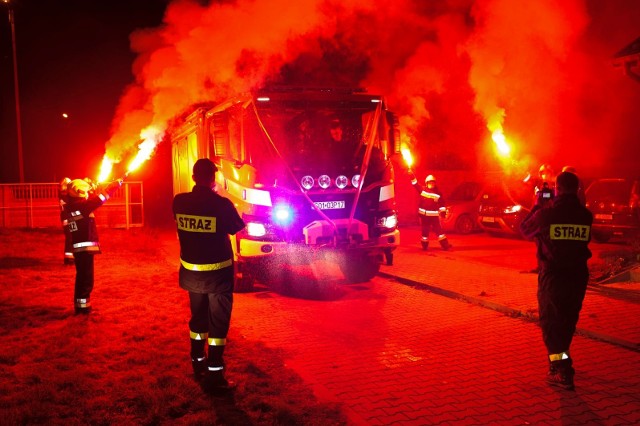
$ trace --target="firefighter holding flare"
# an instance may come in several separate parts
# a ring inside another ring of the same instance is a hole
[[[229,388],[229,384],[224,375],[223,353],[226,345],[226,339],[229,328],[233,302],[234,271],[232,247],[229,236],[237,233],[246,226],[231,201],[214,192],[216,166],[210,159],[200,159],[194,164],[192,178],[196,184],[191,192],[177,194],[173,201],[173,212],[176,222],[180,248],[179,286],[189,293],[191,316],[189,323],[192,367],[196,379],[206,379],[203,384],[207,390],[224,390]],[[208,344],[208,354],[205,354],[205,344]]]
[[[438,241],[444,250],[448,250],[452,247],[442,229],[440,218],[445,216],[446,210],[444,199],[440,191],[437,187],[435,178],[432,174],[427,176],[424,187],[418,183],[418,180],[412,169],[413,161],[413,156],[408,148],[402,148],[401,152],[408,169],[408,173],[411,179],[411,183],[420,196],[418,210],[421,226],[421,245],[423,250],[427,250],[429,245],[429,233],[432,231],[437,235]]]
[[[421,225],[421,245],[423,250],[427,250],[429,245],[429,236],[430,232],[435,233],[442,249],[448,250],[452,247],[442,229],[440,220],[446,213],[446,209],[442,195],[436,184],[436,179],[432,174],[426,177],[424,186],[420,185],[413,171],[409,170],[411,179],[411,183],[420,196],[418,209]]]
[[[93,212],[105,203],[122,184],[122,180],[113,181],[104,188],[100,188],[87,179],[74,179],[67,184],[67,202],[63,207],[61,215],[63,226],[67,229],[65,230],[71,237],[73,256],[76,269],[76,274],[74,292],[74,306],[76,314],[88,314],[92,310],[90,297],[94,286],[94,255],[100,253],[100,247],[97,229]]]

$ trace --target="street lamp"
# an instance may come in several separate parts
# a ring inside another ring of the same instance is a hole
[[[23,156],[22,139],[21,120],[19,96],[18,76],[15,34],[15,21],[12,7],[11,6],[10,0],[1,0],[8,5],[8,17],[11,29],[11,33],[13,66],[14,87],[14,91],[16,114],[17,140],[18,144],[19,175],[20,183],[24,183],[24,173]]]

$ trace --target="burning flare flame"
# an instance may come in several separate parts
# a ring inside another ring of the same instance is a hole
[[[128,165],[125,177],[137,169],[146,161],[150,158],[163,135],[162,131],[152,126],[149,126],[141,131],[140,136],[142,141],[138,146],[138,151],[135,157]],[[106,153],[103,159],[99,176],[96,182],[103,182],[108,179],[112,171],[114,164],[118,163],[121,161],[110,158]]]
[[[402,156],[409,169],[411,169],[411,168],[413,164],[413,157],[410,150],[407,148],[402,148],[401,150]]]
[[[509,145],[503,132],[501,128],[492,132],[492,139],[495,144],[497,150],[500,155],[505,156],[509,156],[511,150]]]

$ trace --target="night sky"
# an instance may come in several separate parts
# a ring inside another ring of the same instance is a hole
[[[156,26],[160,24],[167,0],[112,0],[108,1],[78,0],[12,0],[14,11],[23,143],[25,182],[56,182],[65,177],[94,177],[101,161],[116,105],[126,85],[133,80],[131,68],[134,57],[129,45],[129,36],[135,29]],[[17,182],[19,178],[11,44],[11,34],[8,22],[7,6],[0,2],[0,86],[1,106],[0,137],[2,144],[0,182]],[[62,113],[68,114],[69,118],[63,118]]]
[[[193,103],[207,101],[268,82],[316,86],[338,82],[342,85],[363,86],[383,94],[397,113],[423,168],[441,169],[501,167],[491,150],[489,124],[497,120],[514,144],[519,168],[532,168],[546,161],[560,167],[569,163],[590,176],[640,169],[635,153],[639,141],[640,85],[611,65],[612,55],[640,36],[640,0],[527,0],[413,0],[347,1],[315,0],[193,1],[145,0],[11,0],[15,14],[25,178],[25,182],[56,182],[65,177],[96,177],[104,154],[119,156],[139,143],[139,132],[148,125],[162,126]],[[2,183],[19,181],[11,41],[6,4],[0,2],[0,140],[2,144],[0,178]],[[161,170],[170,173],[167,144],[161,143],[155,157],[131,178],[143,180]]]

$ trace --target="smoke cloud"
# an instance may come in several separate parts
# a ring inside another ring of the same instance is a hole
[[[106,155],[118,161],[136,151],[141,131],[150,127],[162,134],[173,120],[195,103],[217,100],[267,84],[362,87],[385,95],[391,108],[398,114],[406,139],[423,167],[445,169],[467,168],[500,169],[491,140],[491,132],[500,126],[512,147],[513,164],[522,169],[530,169],[545,161],[559,168],[569,163],[590,175],[607,172],[606,165],[637,167],[623,162],[625,148],[637,143],[640,133],[632,119],[638,116],[640,87],[611,66],[611,55],[636,38],[640,9],[633,0],[606,2],[583,0],[531,0],[519,2],[508,0],[386,0],[373,2],[361,0],[309,0],[298,2],[279,0],[246,0],[211,2],[176,0],[168,6],[161,27],[141,30],[131,35],[131,48],[138,55],[133,67],[136,78],[122,96],[112,124],[112,136],[106,146]]]

